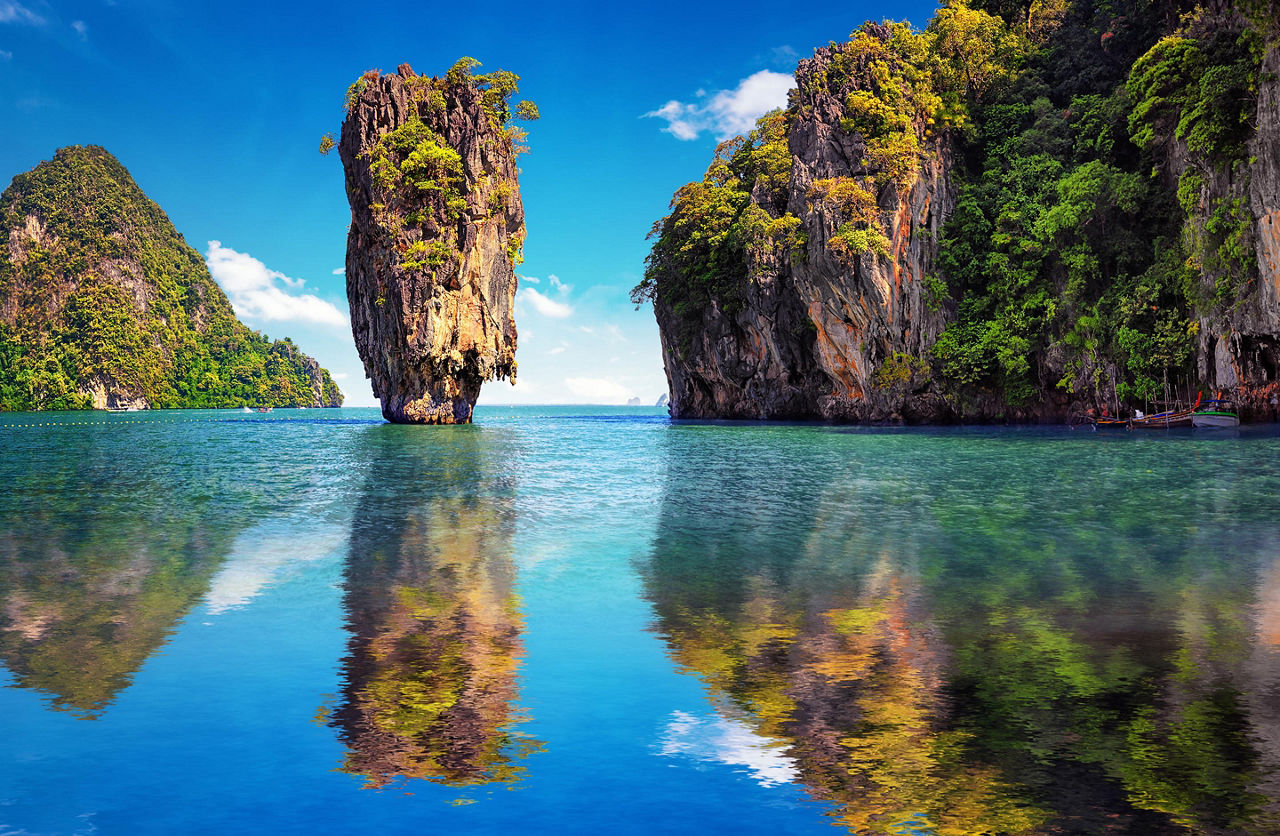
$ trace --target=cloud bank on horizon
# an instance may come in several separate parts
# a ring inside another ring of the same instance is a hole
[[[697,97],[704,103],[686,103],[673,99],[656,110],[645,113],[645,117],[665,119],[668,125],[663,130],[682,140],[689,141],[697,139],[703,132],[711,132],[719,142],[754,129],[757,118],[771,111],[786,106],[789,92],[796,86],[793,75],[766,70],[761,70],[744,79],[732,90],[721,90],[709,96],[705,91],[698,91]]]

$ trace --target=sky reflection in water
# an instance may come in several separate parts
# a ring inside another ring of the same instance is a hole
[[[673,424],[651,409],[489,408],[474,427],[428,429],[382,426],[371,411],[277,412],[274,421],[209,412],[111,416],[10,416],[0,479],[0,660],[3,664],[0,832],[341,832],[498,831],[621,832],[1090,833],[1278,832],[1280,823],[1280,513],[1280,440],[1268,428],[1221,439],[1192,434],[1110,438],[1060,430],[850,430],[811,425]]]

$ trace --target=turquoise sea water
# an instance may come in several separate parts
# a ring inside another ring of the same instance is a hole
[[[375,410],[0,415],[0,834],[453,833],[1280,833],[1280,444],[1274,426],[1232,433],[1093,434],[1058,428],[900,430],[670,421],[655,408],[479,408],[472,427],[386,426]]]

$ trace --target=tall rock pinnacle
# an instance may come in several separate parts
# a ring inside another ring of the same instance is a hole
[[[417,75],[406,63],[394,74],[366,73],[350,88],[339,147],[352,214],[346,257],[346,282],[355,342],[387,420],[398,423],[469,423],[482,382],[516,376],[513,306],[525,227],[515,161],[524,132],[510,125],[511,118],[537,118],[533,104],[521,101],[514,114],[508,104],[519,79],[512,73],[472,74],[476,61],[464,58],[441,78]]]

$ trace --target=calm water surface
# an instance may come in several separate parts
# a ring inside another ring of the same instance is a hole
[[[1269,427],[1228,436],[1096,434],[1056,429],[854,430],[821,426],[673,423],[652,409],[482,407],[469,428],[385,426],[374,410],[0,415],[0,834],[452,833],[1280,833],[1280,437]]]

